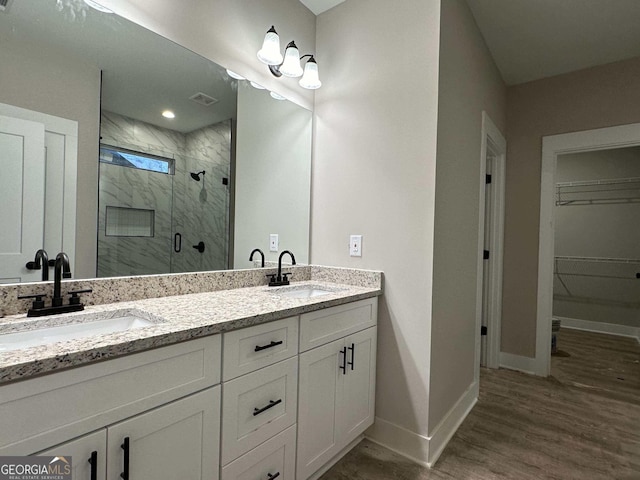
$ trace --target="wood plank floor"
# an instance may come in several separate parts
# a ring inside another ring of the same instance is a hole
[[[570,356],[552,356],[552,376],[546,379],[507,370],[482,370],[479,401],[452,439],[433,469],[423,468],[396,454],[367,440],[363,441],[323,476],[320,480],[430,480],[434,479],[479,480],[499,479],[622,480],[640,479],[640,345],[634,339],[562,329],[559,333],[558,349]]]

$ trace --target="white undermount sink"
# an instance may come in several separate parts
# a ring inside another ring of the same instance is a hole
[[[326,289],[321,286],[313,285],[307,286],[293,286],[284,288],[274,292],[279,295],[289,298],[296,298],[300,299],[311,298],[329,294],[335,293],[335,290]]]
[[[12,333],[0,334],[0,352],[14,350],[72,340],[93,336],[127,331],[156,324],[156,322],[141,318],[127,311],[123,315],[110,318],[89,320],[82,322],[53,326],[46,323],[42,328],[32,327],[28,330]]]

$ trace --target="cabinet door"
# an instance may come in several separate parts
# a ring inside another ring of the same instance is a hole
[[[106,476],[106,445],[107,439],[106,428],[98,431],[40,452],[34,455],[48,456],[71,457],[72,477],[75,480],[105,480]]]
[[[347,351],[347,374],[345,375],[337,424],[342,447],[347,445],[373,423],[375,414],[375,397],[376,347],[377,327],[373,327],[350,336],[345,339]]]
[[[164,480],[210,480],[218,478],[219,458],[220,402],[220,387],[216,386],[124,421],[108,428],[108,449],[109,455],[107,469],[108,478],[119,479],[122,473],[126,472],[128,462],[128,477],[126,473],[122,478]]]
[[[342,353],[344,346],[344,340],[338,340],[301,354],[299,358],[299,398],[298,413],[297,479],[306,479],[337,453],[340,449],[338,434],[336,424],[340,400],[339,400],[343,371],[340,367],[343,365],[344,357]]]

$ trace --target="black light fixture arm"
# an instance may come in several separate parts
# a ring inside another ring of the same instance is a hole
[[[280,78],[282,75],[281,71],[280,73],[280,68],[284,62],[284,59],[282,64],[276,65],[268,65],[269,69],[274,76]],[[311,54],[307,54],[300,56],[300,60],[301,60],[307,57],[310,57],[309,61],[315,62],[314,56]],[[288,43],[286,48],[285,49],[285,53],[287,48],[292,47],[297,48],[295,41],[292,41]]]

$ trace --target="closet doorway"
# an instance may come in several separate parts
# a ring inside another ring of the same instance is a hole
[[[622,126],[544,137],[542,163],[536,347],[536,373],[547,377],[550,373],[552,317],[558,315],[565,325],[576,328],[609,329],[609,333],[636,334],[640,328],[640,279],[635,277],[640,270],[640,228],[637,221],[640,203],[640,123]]]

